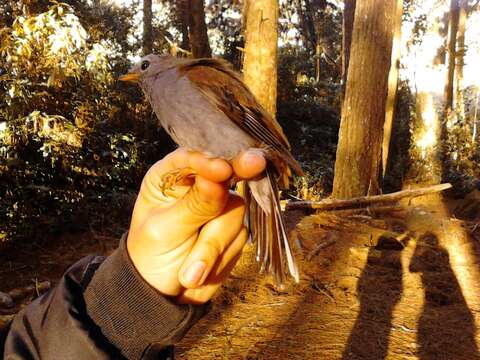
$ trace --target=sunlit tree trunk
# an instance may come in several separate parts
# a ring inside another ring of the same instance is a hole
[[[278,0],[245,0],[244,17],[246,22],[245,33],[245,54],[243,70],[245,82],[263,106],[272,114],[276,114],[277,80],[277,50],[278,28]]]
[[[443,16],[445,11],[445,5],[440,6],[430,3],[426,4],[428,13],[432,15],[427,19],[425,28],[424,41],[414,44],[409,49],[417,60],[414,64],[408,64],[407,72],[415,71],[414,87],[415,95],[415,115],[410,117],[410,138],[409,155],[410,161],[405,178],[404,186],[411,182],[423,184],[436,184],[441,181],[443,168],[441,159],[443,148],[442,136],[445,130],[442,113],[444,106],[444,100],[439,95],[443,94],[447,72],[447,67],[440,57],[445,44],[445,38],[444,25],[436,19]]]
[[[396,0],[396,6],[394,22],[394,33],[390,71],[388,81],[388,92],[386,104],[385,120],[384,129],[382,151],[382,164],[383,174],[385,177],[387,167],[392,130],[393,120],[396,100],[397,92],[400,59],[401,39],[402,16],[403,12],[403,0]]]
[[[144,56],[153,52],[153,39],[152,16],[152,0],[144,0],[143,5],[143,39],[142,52]]]
[[[447,79],[445,89],[445,110],[447,114],[452,110],[453,106],[454,82],[455,68],[456,52],[457,36],[459,21],[459,0],[451,0],[449,17],[448,36],[448,64]]]
[[[205,21],[204,0],[190,0],[188,9],[189,15],[189,32],[190,44],[193,57],[197,58],[206,57],[212,57],[211,49],[209,43],[206,23]]]
[[[480,98],[480,92],[478,88],[477,86],[476,91],[474,110],[473,120],[472,139],[471,141],[474,145],[477,137],[478,129],[477,117],[478,115],[478,105]]]
[[[342,82],[344,87],[346,86],[348,70],[350,55],[350,51],[354,21],[355,14],[356,0],[344,0],[343,26],[342,52]]]
[[[458,30],[457,30],[456,53],[456,64],[455,71],[456,75],[455,84],[455,101],[454,101],[457,112],[462,115],[462,119],[465,115],[464,103],[463,98],[463,80],[464,76],[463,72],[464,68],[465,46],[465,34],[466,28],[467,14],[468,0],[460,0]]]
[[[345,97],[343,107],[336,158],[333,192],[332,196],[336,198],[348,198],[378,193],[379,189],[378,180],[380,171],[383,128],[385,117],[385,106],[388,84],[388,76],[390,67],[394,24],[394,10],[398,0],[361,0],[356,5],[355,16],[350,53]]]
[[[321,46],[319,42],[317,42],[315,51],[316,65],[316,81],[318,82],[320,81],[321,63],[321,58],[322,50]]]
[[[431,91],[421,91],[416,94],[415,110],[416,112],[415,120],[411,125],[413,146],[410,151],[412,163],[409,169],[409,177],[422,184],[441,184],[442,176],[441,147],[441,141],[442,123],[434,99],[435,93]]]

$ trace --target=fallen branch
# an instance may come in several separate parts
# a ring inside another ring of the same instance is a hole
[[[327,235],[325,241],[316,246],[306,257],[308,261],[311,261],[321,250],[330,246],[336,243],[336,239]]]
[[[404,198],[412,198],[429,194],[443,191],[451,188],[453,186],[449,183],[445,183],[428,187],[416,189],[410,189],[388,194],[361,197],[350,199],[326,199],[318,201],[291,201],[287,203],[286,208],[288,210],[306,208],[321,210],[327,210],[341,208],[364,206],[368,204],[382,202],[395,202]]]
[[[346,216],[350,216],[365,213],[369,214],[373,214],[389,212],[396,212],[404,210],[403,206],[397,205],[390,205],[388,206],[377,206],[367,207],[352,209],[331,209],[332,213],[336,215]]]

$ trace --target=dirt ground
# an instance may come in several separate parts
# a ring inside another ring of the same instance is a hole
[[[480,194],[476,192],[461,200],[449,201],[447,207],[439,195],[418,198],[404,204],[404,210],[379,217],[369,215],[335,216],[330,213],[307,216],[299,211],[287,213],[292,236],[301,260],[302,276],[299,284],[287,283],[284,289],[275,288],[263,275],[256,274],[252,251],[247,249],[231,278],[215,299],[213,310],[197,324],[176,349],[177,359],[392,359],[471,360],[480,359],[478,327],[480,321],[480,253],[480,225]],[[113,241],[87,235],[79,242],[79,235],[67,236],[28,248],[3,249],[0,253],[0,292],[31,284],[34,279],[55,281],[66,267],[85,254],[111,251],[115,245]],[[0,312],[0,324],[13,316]]]

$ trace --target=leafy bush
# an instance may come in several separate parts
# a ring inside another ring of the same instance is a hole
[[[113,201],[122,193],[135,190],[147,167],[169,149],[170,144],[153,123],[144,120],[152,119],[151,111],[138,90],[117,84],[113,71],[127,71],[127,54],[119,55],[121,48],[114,35],[93,41],[70,5],[55,3],[43,12],[36,14],[27,13],[16,17],[10,27],[4,27],[0,35],[3,73],[0,77],[0,95],[4,100],[0,106],[0,192],[3,198],[0,206],[1,238],[8,239],[43,236],[46,230],[61,230],[66,227],[73,229],[86,227],[98,208],[108,208],[112,213],[117,205],[120,210],[125,203]]]
[[[291,142],[293,155],[299,160],[306,174],[305,178],[295,178],[290,194],[296,197],[312,200],[327,196],[332,190],[334,165],[340,118],[339,109],[340,89],[338,85],[323,81],[315,81],[315,64],[306,52],[299,52],[287,47],[280,53],[279,64],[278,119]]]

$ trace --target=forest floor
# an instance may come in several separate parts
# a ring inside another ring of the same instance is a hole
[[[444,202],[441,195],[424,196],[405,203],[402,211],[380,216],[335,216],[330,213],[305,216],[301,211],[287,213],[293,241],[300,247],[302,275],[299,284],[289,284],[280,290],[271,285],[266,277],[256,274],[252,251],[248,249],[229,280],[215,299],[212,311],[194,327],[176,349],[177,359],[392,359],[471,360],[480,359],[480,334],[476,334],[480,321],[480,251],[480,225],[480,192],[473,192],[464,199]],[[0,292],[31,284],[33,279],[56,281],[66,267],[85,254],[112,251],[115,241],[95,237],[90,234],[79,240],[79,235],[71,235],[23,249],[3,249],[0,253]],[[0,313],[0,322],[11,317]]]

